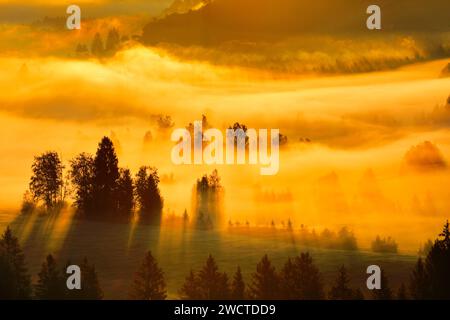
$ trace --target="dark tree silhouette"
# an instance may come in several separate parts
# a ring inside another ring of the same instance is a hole
[[[115,218],[117,211],[117,207],[115,198],[117,190],[117,181],[119,177],[118,159],[111,139],[107,137],[103,137],[98,147],[94,161],[93,193],[94,205],[94,210],[93,214],[105,217],[107,216]]]
[[[51,208],[59,201],[63,199],[63,166],[57,152],[47,152],[39,156],[36,156],[32,165],[32,174],[29,185],[30,190],[35,200],[42,200],[45,204],[47,208]]]
[[[105,49],[107,53],[113,54],[118,50],[120,43],[120,37],[118,32],[116,28],[112,28],[108,33],[106,41],[106,45]]]
[[[429,278],[425,269],[425,266],[423,262],[422,258],[419,258],[411,275],[410,280],[410,293],[412,298],[417,300],[421,300],[429,298],[431,296],[430,291],[429,282]]]
[[[250,298],[255,299],[265,300],[278,299],[279,297],[278,277],[275,270],[266,254],[263,257],[257,265],[256,272],[252,274],[252,278],[249,287],[249,291],[248,293]]]
[[[200,294],[199,283],[198,278],[193,270],[191,270],[189,274],[185,279],[184,283],[179,291],[179,293],[182,298],[182,299],[189,300],[195,300],[200,299],[201,293]]]
[[[410,287],[410,292],[412,297],[416,299],[450,299],[450,276],[448,270],[450,270],[450,233],[449,222],[447,221],[442,232],[429,251],[424,263],[420,257],[411,276]]]
[[[347,271],[344,265],[339,268],[339,272],[334,284],[329,293],[329,298],[332,300],[350,300],[355,298],[355,295],[353,290],[348,285],[350,280],[349,280],[348,276]]]
[[[70,161],[70,169],[69,174],[74,191],[75,199],[75,205],[79,213],[84,214],[89,214],[92,209],[93,201],[93,193],[94,171],[94,158],[89,154],[85,153],[81,153]]]
[[[381,273],[381,289],[376,289],[372,290],[372,295],[374,300],[392,300],[393,298],[393,294],[389,284],[389,281],[385,271],[382,268]]]
[[[142,264],[138,270],[135,275],[134,281],[130,295],[132,299],[141,300],[164,300],[166,297],[166,286],[163,275],[163,271],[159,267],[156,260],[149,251],[146,255]]]
[[[104,55],[105,50],[104,48],[102,39],[99,33],[97,32],[94,37],[94,39],[91,46],[91,54],[97,57],[100,57]]]
[[[90,265],[86,257],[85,257],[82,264],[80,265],[81,277],[81,289],[66,290],[66,299],[85,300],[101,300],[103,297],[103,293],[99,283],[97,273],[94,265]],[[64,276],[67,269],[67,266],[71,265],[70,260],[62,272]]]
[[[120,169],[120,174],[119,178],[117,182],[117,194],[118,210],[119,214],[124,220],[129,221],[132,216],[134,205],[134,186],[130,171],[129,169]]]
[[[238,267],[236,272],[233,278],[233,280],[231,284],[231,298],[234,300],[244,300],[245,298],[245,285],[241,271],[240,267]]]
[[[217,300],[226,299],[230,298],[230,290],[228,282],[228,276],[224,273],[220,273],[217,265],[213,257],[210,254],[202,269],[197,273],[191,270],[190,274],[186,278],[184,283],[180,291],[180,295],[185,299]]]
[[[426,269],[430,282],[430,291],[433,299],[450,299],[450,276],[449,272],[450,268],[450,235],[449,224],[448,220],[444,226],[443,232],[438,236],[442,238],[437,240],[431,249],[426,259]]]
[[[119,169],[117,156],[112,141],[108,137],[104,137],[99,144],[95,158],[95,160],[90,154],[82,153],[70,161],[71,167],[69,173],[70,178],[75,191],[75,205],[78,211],[82,216],[93,219],[101,219],[125,221],[129,221],[133,214],[134,202],[134,186],[130,171],[127,169]]]
[[[136,192],[137,202],[139,206],[140,214],[140,218],[142,221],[159,224],[160,223],[162,212],[163,202],[158,185],[159,183],[159,177],[156,168],[143,166],[139,170],[136,176]]]
[[[294,293],[295,285],[293,281],[294,280],[296,276],[296,272],[294,264],[291,258],[288,258],[288,259],[284,265],[279,277],[280,277],[280,287],[281,296],[285,299],[296,299]]]
[[[323,299],[324,295],[322,282],[320,273],[317,267],[313,263],[312,257],[307,253],[301,253],[300,256],[294,258],[293,260],[289,259],[286,263],[281,274],[281,281],[282,295],[287,299],[303,299],[312,300]]]
[[[201,294],[201,299],[212,300],[227,299],[229,295],[228,277],[225,273],[221,273],[218,271],[218,267],[213,257],[209,255],[205,264],[203,268],[198,272],[199,287]]]
[[[31,287],[30,278],[27,272],[27,269],[25,264],[24,255],[19,245],[17,238],[13,236],[11,229],[8,226],[0,239],[0,300],[13,299],[29,299],[31,296]]]
[[[65,280],[61,275],[59,271],[55,260],[52,255],[48,255],[45,262],[42,265],[41,270],[38,275],[38,281],[35,287],[35,294],[38,299],[45,300],[49,300],[64,299],[66,294]]]

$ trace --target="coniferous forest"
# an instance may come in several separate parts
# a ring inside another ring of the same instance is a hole
[[[243,278],[240,266],[236,266],[236,270],[232,275],[222,271],[211,253],[199,270],[191,270],[186,276],[182,285],[179,289],[179,298],[189,300],[275,300],[279,299],[294,300],[360,300],[364,299],[387,300],[399,299],[397,300],[416,299],[420,300],[437,299],[450,299],[450,295],[448,270],[450,266],[450,226],[448,221],[425,257],[419,258],[410,275],[408,283],[402,283],[397,290],[389,285],[389,275],[382,269],[382,289],[372,291],[370,296],[365,296],[360,287],[353,287],[349,284],[351,276],[344,264],[335,271],[335,280],[328,284],[324,283],[320,270],[315,264],[312,256],[307,251],[295,257],[288,257],[283,266],[277,271],[267,254],[261,258],[248,279]],[[72,261],[67,261],[65,265],[50,254],[44,260],[33,284],[26,263],[26,258],[16,238],[8,226],[0,240],[0,299],[42,299],[46,300],[59,299],[103,299],[103,293],[95,266],[89,263],[86,257],[81,261],[80,267],[83,275],[83,286],[81,290],[68,290],[66,286],[65,270],[64,266],[70,265]],[[167,298],[167,291],[164,272],[153,255],[149,250],[137,266],[134,275],[130,275],[129,299],[146,300],[163,300]]]

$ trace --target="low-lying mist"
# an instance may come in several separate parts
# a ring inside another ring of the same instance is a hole
[[[98,142],[105,135],[110,136],[116,145],[120,167],[128,167],[135,173],[141,165],[155,166],[163,178],[161,185],[165,211],[181,217],[185,209],[191,210],[192,189],[197,180],[217,168],[224,188],[224,219],[265,227],[273,221],[277,226],[290,220],[296,229],[303,225],[316,229],[350,227],[363,247],[368,247],[377,234],[383,237],[391,236],[399,243],[399,250],[416,250],[423,242],[434,235],[449,211],[448,192],[441,182],[448,180],[449,172],[446,164],[450,157],[450,138],[447,123],[450,78],[441,77],[441,71],[450,61],[443,59],[387,71],[353,75],[273,77],[264,72],[245,68],[219,66],[174,58],[163,51],[141,47],[132,47],[106,59],[72,59],[53,57],[0,57],[0,91],[1,126],[0,197],[2,207],[18,212],[23,193],[28,185],[33,157],[47,150],[57,150],[65,163],[82,151],[94,153]],[[252,128],[279,128],[288,141],[281,149],[279,174],[272,177],[260,177],[258,166],[175,166],[170,159],[171,148],[170,133],[173,128],[183,128],[193,121],[200,120],[205,114],[211,126],[224,130],[238,121]],[[422,168],[422,153],[406,156],[412,148],[422,145],[428,141],[436,150],[430,158],[444,164],[435,168]],[[157,120],[162,116],[170,116],[173,125],[167,126]]]

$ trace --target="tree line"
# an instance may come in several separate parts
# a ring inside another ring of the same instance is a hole
[[[239,265],[231,278],[220,270],[213,256],[209,255],[203,267],[197,271],[191,270],[179,291],[181,299],[215,300],[230,299],[240,300],[247,299],[269,300],[276,299],[299,300],[303,299],[310,300],[328,299],[337,300],[357,300],[365,298],[361,290],[350,286],[350,277],[344,265],[340,267],[330,289],[326,291],[320,271],[314,263],[310,254],[306,252],[294,258],[288,258],[280,271],[276,270],[268,256],[264,255],[257,265],[248,282],[246,284]],[[94,266],[84,259],[81,268],[83,278],[81,290],[65,290],[64,272],[58,269],[55,259],[50,255],[46,258],[38,275],[38,282],[32,287],[25,263],[24,255],[17,240],[8,227],[0,240],[0,299],[28,299],[32,297],[39,299],[101,299],[103,295]],[[372,297],[367,297],[379,300],[402,299],[450,299],[450,277],[448,273],[450,266],[450,230],[448,220],[442,232],[434,243],[425,259],[419,258],[411,274],[408,288],[403,283],[395,294],[391,288],[386,272],[382,269],[381,278],[381,290],[371,290]],[[142,300],[166,300],[167,294],[164,273],[151,253],[147,252],[142,263],[135,274],[128,298]]]
[[[98,58],[109,57],[113,56],[120,48],[124,43],[130,40],[129,36],[124,35],[120,37],[119,31],[115,28],[111,28],[108,32],[104,40],[99,32],[95,33],[89,51],[88,45],[80,43],[77,46],[75,50],[77,56],[81,57],[85,57],[90,55]]]
[[[13,235],[11,229],[8,227],[0,239],[0,299],[41,299],[45,300],[60,299],[85,299],[94,300],[103,298],[103,293],[100,287],[94,265],[90,265],[86,257],[80,266],[83,282],[80,290],[68,290],[66,284],[66,270],[67,266],[72,265],[71,261],[67,261],[65,268],[59,268],[55,259],[52,255],[48,255],[42,264],[36,283],[32,284],[30,275],[28,273],[23,253],[19,245],[18,239]]]
[[[51,300],[71,299],[78,300],[98,300],[103,299],[103,292],[100,285],[95,267],[85,258],[79,266],[81,273],[81,289],[68,290],[66,283],[67,279],[66,268],[73,264],[69,259],[62,269],[58,265],[56,260],[50,253],[45,259],[37,276],[37,281],[33,284],[26,266],[24,254],[16,237],[8,226],[0,239],[0,300],[26,300],[30,299]],[[132,299],[161,300],[166,298],[166,286],[162,272],[152,254],[148,252],[136,273],[131,288],[129,297]]]
[[[109,137],[103,137],[98,146],[95,156],[84,152],[70,160],[67,174],[64,177],[64,166],[57,152],[49,151],[35,157],[32,166],[32,174],[27,195],[24,200],[23,211],[29,211],[38,203],[43,203],[48,210],[56,208],[63,203],[68,195],[72,196],[79,217],[98,220],[129,221],[133,216],[136,208],[140,220],[152,223],[159,223],[161,218],[163,201],[159,188],[159,176],[156,168],[148,166],[141,166],[133,179],[130,169],[118,167],[118,160],[113,143]]]

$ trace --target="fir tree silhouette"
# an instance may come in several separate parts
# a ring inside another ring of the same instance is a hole
[[[430,297],[429,277],[428,276],[422,258],[419,258],[411,275],[410,280],[410,293],[413,299],[420,300],[426,299]]]
[[[189,300],[193,300],[200,299],[200,295],[199,282],[195,273],[192,269],[189,274],[185,279],[185,281],[182,286],[179,292],[179,293],[182,298],[182,299]]]
[[[447,220],[442,232],[429,251],[424,263],[420,257],[411,275],[410,288],[411,296],[415,299],[450,299],[450,276],[448,270],[450,270],[450,232],[449,223]]]
[[[339,272],[334,284],[329,293],[329,298],[333,300],[349,300],[354,299],[354,293],[352,289],[348,285],[350,280],[349,280],[348,276],[347,271],[344,265],[339,268]]]
[[[134,184],[132,179],[131,174],[129,169],[120,169],[120,174],[119,178],[117,182],[117,199],[118,211],[121,220],[128,221],[132,218],[133,211],[134,205]]]
[[[66,291],[65,282],[61,275],[59,271],[55,260],[52,255],[48,255],[45,262],[42,265],[41,270],[38,275],[38,281],[35,287],[35,292],[36,298],[43,300],[51,300],[64,299]]]
[[[116,218],[117,208],[115,196],[117,195],[117,181],[119,177],[118,159],[111,139],[107,137],[103,137],[98,147],[94,161],[93,186],[94,212],[91,213],[95,218],[100,217],[110,219]]]
[[[281,276],[281,285],[283,296],[287,299],[303,299],[312,300],[323,299],[324,295],[322,282],[320,273],[317,267],[313,263],[312,257],[307,253],[301,253],[300,256],[296,257],[292,260],[288,259],[283,269]]]
[[[212,255],[209,255],[205,264],[203,268],[198,272],[199,286],[200,290],[202,299],[211,300],[226,299],[229,297],[229,293],[228,280],[227,275],[218,271],[218,267]]]
[[[231,298],[235,300],[244,300],[245,298],[245,285],[241,271],[240,267],[238,266],[235,274],[234,275],[233,280],[231,286]]]
[[[213,257],[209,255],[204,266],[196,274],[192,269],[186,278],[184,284],[180,290],[180,294],[183,299],[217,300],[228,299],[230,296],[230,288],[228,282],[228,276],[224,273],[219,272],[218,267]]]
[[[267,300],[278,299],[279,297],[278,277],[275,269],[272,265],[267,255],[265,254],[256,267],[256,272],[252,274],[251,282],[249,286],[249,296],[253,299]]]
[[[141,300],[162,300],[166,299],[166,286],[164,278],[163,271],[159,267],[156,260],[153,256],[149,250],[146,255],[140,267],[135,275],[134,281],[130,295],[132,299]]]
[[[13,299],[30,299],[32,290],[30,280],[25,263],[24,255],[19,245],[18,239],[14,237],[11,230],[8,226],[0,239],[0,300]]]
[[[137,201],[139,206],[140,220],[144,222],[155,224],[159,224],[161,220],[162,209],[163,207],[163,202],[158,185],[160,180],[156,168],[143,166],[139,170],[136,176],[136,193]]]

